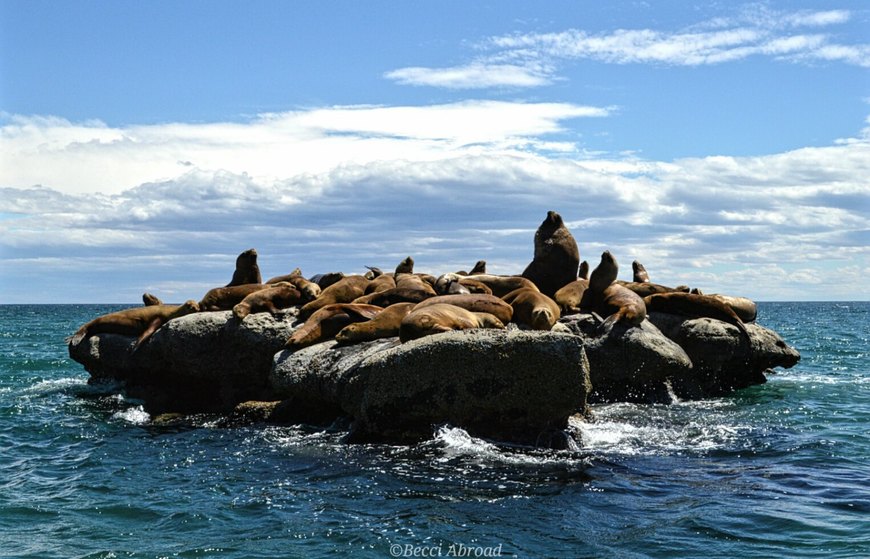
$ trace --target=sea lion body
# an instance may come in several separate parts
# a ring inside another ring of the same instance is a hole
[[[644,298],[645,303],[650,311],[681,315],[693,318],[703,317],[716,319],[733,325],[738,328],[744,337],[751,342],[748,332],[743,322],[735,311],[726,303],[714,296],[677,292],[672,293],[656,294]]]
[[[328,272],[330,273],[318,274],[308,279],[314,283],[315,283],[323,290],[338,282],[346,276],[341,272]]]
[[[305,304],[300,311],[300,316],[304,318],[311,316],[317,310],[331,304],[338,304],[351,303],[356,299],[364,295],[365,290],[369,283],[368,279],[361,275],[352,275],[344,277],[337,282],[324,289],[316,299]]]
[[[166,322],[175,318],[199,311],[199,307],[197,302],[190,300],[181,305],[154,305],[132,308],[111,313],[95,318],[84,325],[67,341],[74,346],[90,336],[102,333],[109,333],[133,336],[138,336],[133,348],[134,351]]]
[[[378,306],[344,303],[346,304],[330,304],[315,311],[305,322],[301,327],[294,331],[285,344],[286,348],[296,350],[331,339],[346,326],[354,322],[369,320],[373,318],[384,309]]]
[[[392,274],[382,274],[372,278],[365,290],[365,294],[369,294],[382,291],[385,291],[396,287],[396,281]]]
[[[269,279],[264,283],[271,284],[289,281],[291,278],[300,277],[302,276],[301,268],[297,267],[291,273],[279,276],[274,277]]]
[[[436,279],[436,289],[442,289],[451,281],[457,280],[467,285],[471,285],[467,282],[473,281],[484,285],[489,288],[492,294],[496,296],[501,297],[517,289],[524,287],[529,287],[537,290],[539,288],[530,280],[520,276],[505,276],[486,274],[481,274],[465,276],[460,276],[456,274],[445,274]]]
[[[754,322],[757,317],[757,306],[755,302],[750,299],[743,297],[730,296],[718,294],[710,295],[721,301],[731,308],[740,319],[744,323]]]
[[[522,288],[509,293],[502,299],[513,308],[513,322],[526,325],[536,330],[549,331],[561,316],[559,305],[551,298],[545,294],[529,288]]]
[[[352,303],[363,304],[370,304],[386,308],[387,307],[397,303],[407,302],[418,303],[434,296],[434,292],[430,290],[429,291],[422,289],[397,287],[395,288],[368,294],[355,299]]]
[[[401,302],[389,306],[368,321],[358,322],[347,325],[335,335],[336,341],[342,344],[350,344],[379,339],[398,336],[401,322],[415,307],[417,303]]]
[[[688,292],[688,287],[680,287],[674,288],[651,282],[627,282],[619,280],[615,282],[629,289],[637,294],[641,297],[645,297],[649,295],[660,293],[681,292]]]
[[[563,312],[570,313],[576,313],[580,312],[580,305],[584,294],[589,285],[589,280],[584,278],[578,278],[578,279],[562,287],[555,293],[554,300],[560,307]]]
[[[249,294],[239,303],[233,307],[233,315],[239,320],[243,320],[249,314],[261,312],[268,312],[275,315],[281,309],[300,304],[303,300],[303,295],[295,286],[288,282],[280,282],[269,286],[264,289]]]
[[[217,311],[230,310],[250,294],[268,287],[264,284],[247,284],[225,287],[214,288],[208,291],[199,303],[200,310],[204,312],[209,311]]]
[[[500,298],[493,295],[481,294],[464,294],[462,295],[443,295],[430,298],[418,304],[415,308],[423,308],[438,304],[448,304],[460,307],[471,312],[479,312],[491,314],[497,318],[505,325],[512,320],[514,311],[510,304]]]
[[[399,335],[402,342],[404,342],[437,333],[476,328],[504,328],[504,324],[496,317],[488,313],[475,313],[454,305],[442,303],[413,309],[401,322]]]
[[[226,287],[248,284],[262,284],[262,277],[257,262],[257,254],[256,250],[252,248],[243,252],[237,257],[235,270],[230,283],[227,284]]]
[[[608,250],[602,253],[600,264],[591,272],[588,286],[585,291],[580,305],[582,309],[591,311],[608,317],[603,325],[608,328],[617,323],[622,323],[631,326],[638,326],[645,319],[647,310],[643,299],[631,290],[615,281],[618,274],[618,263]]]
[[[534,243],[534,258],[521,275],[534,283],[540,291],[551,297],[563,286],[577,279],[577,274],[580,261],[579,250],[575,240],[558,213],[549,210],[546,218],[541,224],[535,234]]]

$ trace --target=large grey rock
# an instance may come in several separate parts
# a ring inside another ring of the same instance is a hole
[[[569,334],[507,330],[473,330],[444,333],[400,344],[392,340],[364,344],[359,351],[338,347],[332,341],[294,353],[284,352],[277,356],[271,379],[277,394],[305,405],[314,402],[325,408],[337,404],[354,419],[353,439],[358,440],[414,441],[431,436],[434,424],[447,423],[463,427],[474,435],[535,444],[542,436],[567,427],[567,418],[575,412],[586,412],[586,399],[589,389],[589,369],[581,339]]]
[[[274,316],[267,313],[251,314],[240,323],[229,311],[196,313],[169,321],[135,352],[131,354],[134,337],[109,334],[96,335],[69,347],[70,356],[85,366],[95,381],[107,378],[124,381],[129,395],[144,399],[147,408],[152,414],[166,412],[225,412],[233,408],[239,401],[269,399],[268,377],[274,354],[281,349],[295,327],[296,309],[289,309]]]
[[[690,399],[726,394],[738,389],[766,382],[765,372],[775,367],[791,368],[800,360],[800,354],[773,331],[755,323],[745,324],[750,337],[748,342],[735,326],[715,319],[705,318],[688,319],[683,316],[654,312],[649,314],[649,320],[658,326],[661,331],[684,349],[694,365],[693,375],[672,379],[673,390],[679,398]]]
[[[669,388],[674,379],[692,376],[693,363],[684,350],[676,343],[667,337],[649,321],[644,321],[640,327],[627,328],[618,324],[605,333],[600,330],[600,323],[590,314],[577,314],[564,317],[560,322],[584,340],[590,367],[590,373],[593,390],[590,395],[590,403],[623,401],[649,403],[670,403],[674,398]]]

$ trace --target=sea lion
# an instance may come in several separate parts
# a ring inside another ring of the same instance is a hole
[[[563,313],[580,313],[580,304],[584,294],[589,285],[589,280],[585,278],[578,278],[578,279],[564,286],[557,291],[553,299],[560,307]]]
[[[288,307],[299,304],[303,301],[303,295],[295,286],[288,282],[282,282],[268,286],[264,289],[256,291],[248,295],[239,303],[233,307],[233,314],[240,322],[249,314],[261,312],[268,312],[273,315]]]
[[[225,287],[214,288],[208,291],[199,303],[200,310],[204,312],[209,311],[217,311],[230,310],[250,294],[268,287],[266,284],[247,284]]]
[[[527,288],[520,288],[501,298],[513,308],[513,321],[518,324],[524,324],[536,330],[550,331],[561,316],[559,305],[551,298],[539,291]]]
[[[369,270],[364,275],[367,279],[372,280],[383,275],[383,271],[379,267],[364,266]]]
[[[400,340],[404,342],[437,333],[474,328],[504,328],[504,324],[496,317],[488,313],[475,313],[454,305],[442,303],[413,309],[401,322],[399,334]]]
[[[317,284],[323,290],[343,279],[346,276],[341,272],[329,272],[331,273],[318,274],[308,279],[310,281]]]
[[[371,320],[352,323],[340,330],[335,336],[335,340],[341,344],[350,344],[379,339],[398,336],[401,322],[415,307],[417,303],[401,302],[389,306],[375,316]]]
[[[77,345],[83,340],[96,334],[109,333],[133,336],[138,336],[132,351],[136,351],[146,340],[164,324],[170,320],[198,311],[199,307],[197,301],[189,300],[182,305],[155,305],[131,308],[103,315],[92,320],[79,328],[75,334],[67,339],[69,345]]]
[[[365,290],[369,283],[368,279],[361,275],[350,275],[342,278],[335,283],[324,289],[316,299],[305,304],[300,311],[300,317],[306,318],[319,309],[331,304],[335,304],[350,303],[356,299],[364,295]]]
[[[331,339],[346,326],[352,323],[372,319],[384,309],[380,307],[369,305],[345,304],[330,304],[316,310],[299,329],[295,330],[284,346],[289,349],[296,350]]]
[[[437,304],[449,304],[460,307],[472,312],[481,312],[490,314],[496,317],[505,325],[512,320],[514,311],[510,304],[507,303],[500,298],[493,295],[481,294],[468,294],[466,295],[445,295],[433,297],[417,304],[416,308],[423,308]]]
[[[591,273],[588,287],[584,293],[581,303],[581,308],[590,310],[607,317],[602,326],[605,330],[609,330],[614,324],[621,323],[631,326],[639,326],[646,317],[646,309],[643,298],[615,281],[618,274],[618,265],[615,259],[608,250],[602,254],[600,263]]]
[[[524,287],[539,289],[532,281],[520,276],[503,276],[487,274],[478,274],[471,276],[463,276],[448,273],[441,276],[436,280],[436,289],[446,293],[446,287],[450,281],[458,280],[468,287],[470,281],[478,282],[483,284],[491,290],[492,294],[501,297],[515,290]]]
[[[486,274],[486,266],[487,264],[485,260],[480,260],[475,263],[475,266],[471,270],[468,275],[482,274]]]
[[[471,294],[471,291],[464,285],[458,281],[453,281],[448,284],[446,294],[450,295],[467,294]]]
[[[385,291],[396,287],[396,282],[392,274],[382,274],[371,279],[365,290],[365,294],[376,293],[376,292]],[[367,273],[366,277],[368,277]]]
[[[414,288],[397,287],[395,288],[368,294],[353,300],[354,304],[370,304],[386,308],[391,305],[402,302],[410,302],[417,303],[434,296],[434,291],[430,291]]]
[[[755,322],[757,315],[757,306],[755,302],[750,299],[743,297],[730,296],[718,294],[710,295],[720,300],[730,307],[744,323]]]
[[[395,276],[396,284],[396,289],[418,290],[429,294],[433,296],[437,294],[435,290],[423,275],[417,274],[400,274]]]
[[[579,266],[578,273],[578,279],[584,279],[588,280],[590,271],[589,265],[588,261],[584,260]]]
[[[736,326],[751,345],[751,340],[744,323],[733,309],[719,298],[712,296],[678,292],[655,294],[644,298],[644,302],[650,311],[681,315],[694,318],[705,317],[723,321]]]
[[[576,242],[572,235],[565,225],[561,216],[554,211],[549,211],[546,218],[541,224],[535,234],[534,241],[534,258],[521,275],[534,283],[540,291],[552,298],[557,290],[576,279],[580,261],[579,250]]]
[[[299,277],[303,276],[302,275],[301,269],[298,267],[288,274],[283,275],[274,277],[269,279],[264,283],[271,284],[289,281],[292,278]]]
[[[615,282],[629,289],[642,297],[658,293],[683,292],[688,292],[688,287],[680,288],[674,288],[651,282],[629,282],[618,280]]]
[[[414,261],[412,257],[408,256],[399,263],[395,269],[394,273],[397,277],[400,274],[412,274],[414,267]]]
[[[148,306],[159,305],[164,304],[159,298],[152,294],[147,292],[143,293],[142,298],[144,306]]]
[[[633,282],[640,283],[645,283],[650,281],[649,276],[644,266],[638,261],[634,260],[632,263],[633,277]]]
[[[257,262],[257,254],[256,250],[252,248],[243,252],[237,257],[235,270],[230,283],[227,284],[226,287],[248,284],[262,284],[262,278]]]

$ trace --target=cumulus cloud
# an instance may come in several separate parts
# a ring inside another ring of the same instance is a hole
[[[111,127],[99,122],[74,123],[59,118],[12,116],[0,127],[0,153],[5,161],[0,167],[0,185],[26,187],[42,184],[67,193],[100,191],[109,195],[148,182],[159,182],[181,176],[194,168],[249,174],[261,184],[303,174],[317,175],[344,165],[362,165],[387,159],[431,162],[449,156],[484,153],[523,153],[540,149],[574,149],[563,143],[546,142],[546,135],[562,132],[562,122],[568,119],[607,116],[614,109],[563,103],[520,103],[489,101],[466,101],[442,105],[418,106],[353,106],[318,108],[260,115],[247,122],[225,122],[198,124],[174,123],[143,126]]]
[[[656,281],[764,298],[824,298],[828,290],[813,280],[832,268],[867,267],[870,254],[870,212],[866,179],[870,174],[870,142],[863,136],[825,146],[754,157],[701,157],[664,162],[634,159],[559,157],[528,147],[560,129],[559,119],[606,114],[607,110],[564,105],[531,106],[478,104],[481,115],[468,114],[469,105],[443,106],[440,125],[420,131],[403,119],[424,118],[409,111],[396,120],[385,108],[329,109],[265,116],[248,123],[112,129],[92,122],[85,126],[52,120],[17,122],[34,128],[50,148],[41,152],[48,167],[73,139],[97,135],[89,164],[73,174],[84,186],[102,181],[100,162],[110,163],[120,145],[141,144],[142,159],[172,163],[192,161],[160,179],[130,173],[123,184],[141,181],[133,187],[86,191],[57,172],[59,185],[29,186],[4,177],[0,223],[4,297],[15,300],[20,289],[38,289],[46,297],[75,293],[83,301],[103,300],[107,293],[133,302],[143,290],[155,291],[169,301],[200,297],[205,289],[228,282],[236,253],[256,246],[265,275],[279,275],[300,265],[307,274],[335,270],[358,273],[366,264],[388,268],[412,254],[421,270],[437,272],[466,268],[484,258],[495,273],[518,273],[531,258],[533,232],[550,208],[561,212],[577,238],[583,257],[595,264],[602,250],[614,251],[627,278],[631,260],[641,259]],[[252,154],[259,149],[286,150],[285,133],[301,146],[305,137],[327,149],[347,148],[351,151],[300,158],[261,170]],[[499,108],[519,115],[511,123],[498,122]],[[472,131],[452,121],[464,118],[475,123]],[[66,289],[51,290],[61,279]]]
[[[846,10],[779,12],[755,6],[729,18],[718,18],[675,31],[650,29],[619,29],[603,32],[594,32],[578,29],[547,33],[518,33],[488,38],[479,48],[485,52],[469,64],[441,68],[409,67],[386,72],[385,77],[402,84],[431,86],[455,89],[470,89],[505,86],[518,87],[536,87],[549,84],[557,79],[558,66],[565,61],[584,59],[616,64],[656,64],[674,66],[694,66],[720,64],[755,56],[764,56],[795,62],[831,61],[870,68],[870,43],[846,44],[837,42],[831,35],[817,32],[801,33],[799,29],[806,28],[814,30],[848,22],[852,14]]]

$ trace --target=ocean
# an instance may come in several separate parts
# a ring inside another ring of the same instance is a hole
[[[204,415],[195,428],[153,428],[140,402],[116,394],[116,387],[89,387],[87,373],[68,357],[64,339],[92,317],[124,307],[116,305],[0,305],[0,556],[20,558],[295,557],[638,557],[870,557],[870,303],[759,303],[759,323],[773,329],[803,354],[798,366],[770,375],[767,383],[720,398],[663,405],[610,404],[593,406],[595,421],[579,425],[583,440],[578,450],[545,451],[503,446],[472,437],[457,427],[441,426],[428,441],[412,446],[343,444],[340,429],[264,426],[225,428]]]

